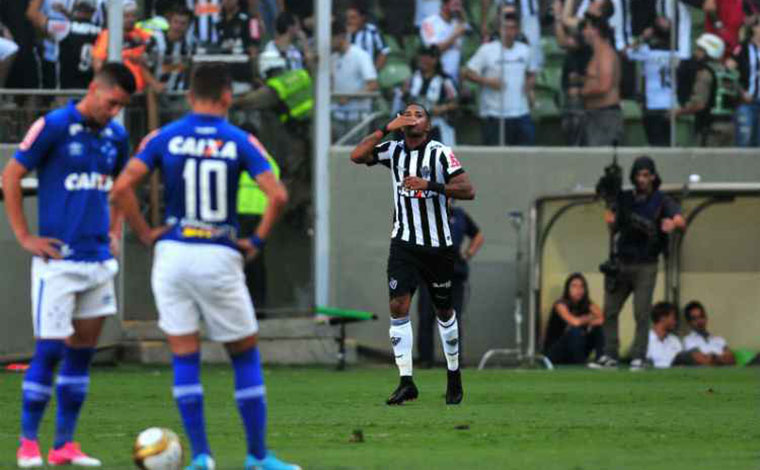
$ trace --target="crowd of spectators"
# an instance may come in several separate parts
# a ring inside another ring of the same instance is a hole
[[[693,126],[688,144],[760,146],[760,0],[636,0],[591,0],[421,0],[411,1],[341,0],[335,2],[332,32],[332,89],[337,95],[332,110],[338,137],[362,122],[387,119],[404,97],[422,102],[434,114],[437,136],[451,146],[465,133],[467,142],[490,145],[604,145],[634,143],[665,146],[685,127]],[[285,59],[288,70],[311,70],[315,64],[313,2],[289,0],[124,0],[124,58],[141,87],[160,93],[185,91],[188,71],[195,57],[206,54],[240,56],[244,59],[235,61],[237,90],[242,93],[265,84],[256,61],[262,52],[275,52]],[[0,88],[82,88],[105,59],[108,32],[106,0],[0,0]],[[482,121],[474,142],[471,122],[473,113]],[[637,143],[631,136],[640,124],[647,141]],[[552,142],[542,141],[541,129],[552,129]],[[377,91],[381,94],[371,99],[361,93]]]

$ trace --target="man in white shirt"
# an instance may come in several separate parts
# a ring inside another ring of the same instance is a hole
[[[529,46],[516,40],[520,30],[518,16],[507,13],[501,23],[501,41],[497,40],[481,45],[468,63],[464,72],[465,78],[481,85],[480,116],[483,121],[482,126],[484,143],[491,146],[500,144],[500,124],[504,127],[504,145],[533,145],[535,140],[535,127],[530,115],[530,108],[535,80],[535,66],[532,60]]]
[[[668,368],[674,365],[699,365],[701,360],[700,354],[690,351],[686,351],[679,338],[673,333],[677,325],[677,308],[673,304],[666,302],[659,302],[653,306],[651,315],[652,325],[649,335],[646,358],[655,368]],[[640,368],[630,370],[642,370]]]
[[[684,349],[687,351],[693,351],[701,353],[704,365],[734,365],[736,361],[733,353],[728,347],[726,340],[719,336],[711,335],[707,330],[707,314],[703,305],[697,301],[692,301],[685,306],[684,311],[684,315],[692,331],[683,338]]]
[[[666,18],[661,16],[656,18],[654,26],[646,29],[641,37],[648,42],[626,50],[629,60],[642,62],[645,81],[645,101],[643,123],[649,146],[670,146],[671,135],[669,110],[676,104],[675,97],[675,91],[672,85],[670,64],[671,60],[671,53],[669,49],[670,37],[670,21]]]
[[[443,71],[458,83],[459,71],[461,62],[462,36],[470,29],[464,19],[462,0],[444,0],[439,13],[429,16],[422,21],[420,28],[421,39],[426,47],[436,45],[441,53],[440,61]]]
[[[543,67],[544,59],[543,50],[541,42],[540,8],[538,0],[495,0],[497,5],[498,13],[514,12],[520,16],[521,31],[531,49],[532,59],[534,66],[537,70]],[[494,0],[481,0],[481,37],[483,42],[487,42],[491,35],[491,29],[488,24],[491,20],[490,10]]]
[[[361,48],[350,43],[344,23],[337,21],[333,23],[331,44],[332,52],[331,62],[332,76],[332,93],[349,93],[370,92],[378,90],[377,72],[369,54]],[[372,110],[372,100],[368,98],[340,98],[333,100],[332,111],[334,136],[342,136],[368,115]]]
[[[415,19],[414,23],[416,27],[420,27],[424,19],[439,12],[441,8],[441,0],[415,0]]]

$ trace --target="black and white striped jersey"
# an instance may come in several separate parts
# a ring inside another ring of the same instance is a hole
[[[363,28],[353,33],[351,33],[350,38],[351,43],[360,47],[370,55],[374,62],[377,58],[378,54],[382,54],[386,55],[390,53],[390,49],[386,44],[378,28],[373,24],[367,22]]]
[[[193,11],[195,15],[190,34],[194,36],[196,43],[207,44],[218,44],[218,34],[217,25],[221,20],[221,0],[186,0],[187,7]]]
[[[404,140],[382,142],[374,148],[373,159],[368,165],[382,164],[391,170],[392,176],[394,200],[393,226],[391,236],[393,240],[420,246],[436,248],[445,248],[453,246],[453,242],[449,222],[448,198],[443,194],[431,191],[411,191],[403,187],[403,180],[409,176],[415,176],[434,182],[445,184],[458,175],[464,173],[464,169],[450,148],[437,141],[429,140],[414,149],[407,149]]]
[[[175,70],[176,71],[164,71],[164,65],[175,65],[183,63],[188,63],[194,51],[193,37],[185,34],[180,40],[172,41],[169,37],[167,32],[163,31],[157,31],[153,34],[152,49],[148,52],[155,61],[154,75],[160,82],[164,83],[168,91],[182,91],[187,89],[189,85],[189,78],[187,72]]]

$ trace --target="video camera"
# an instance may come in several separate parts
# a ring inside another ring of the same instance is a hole
[[[617,161],[617,155],[615,150],[612,163],[604,168],[604,172],[597,182],[595,190],[596,196],[604,200],[607,208],[614,211],[618,210],[618,205],[619,197],[622,191],[623,176],[622,169]],[[615,255],[613,235],[610,235],[609,258],[599,265],[599,269],[605,276],[605,288],[609,291],[614,290],[617,276],[620,272],[620,265]]]
[[[622,191],[623,177],[622,169],[617,161],[617,155],[614,155],[612,163],[604,168],[604,172],[597,182],[595,190],[596,196],[604,200],[608,209],[614,210],[617,206],[619,196]]]

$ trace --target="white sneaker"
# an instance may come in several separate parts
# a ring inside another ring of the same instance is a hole
[[[630,369],[628,369],[632,372],[639,372],[644,370],[648,367],[644,360],[640,359],[636,358],[638,359],[633,359],[630,364]]]
[[[592,369],[603,370],[613,370],[617,369],[618,365],[618,361],[612,357],[605,355],[601,355],[596,361],[588,363],[587,366]]]

